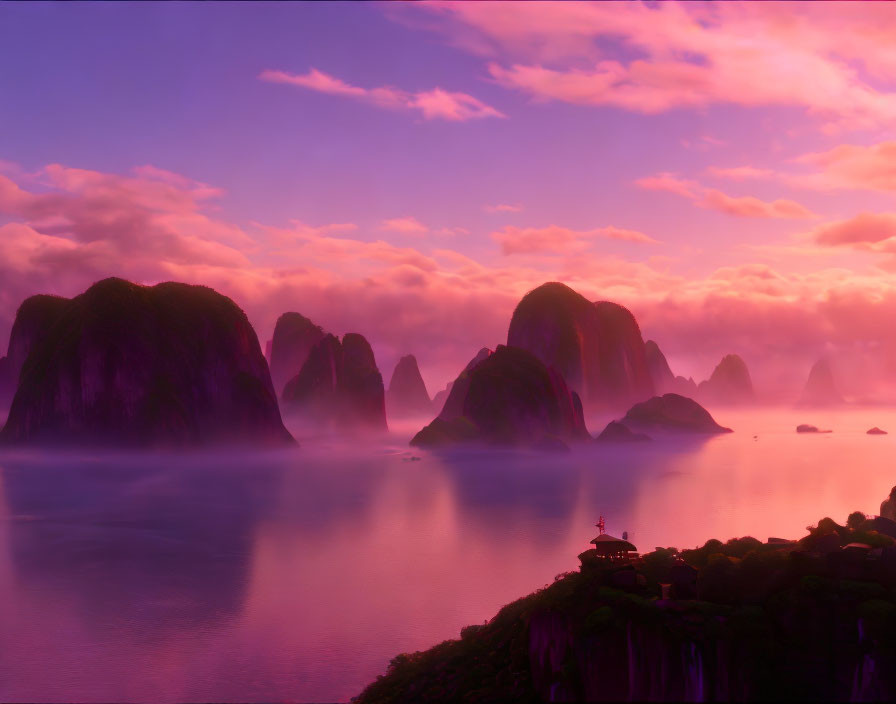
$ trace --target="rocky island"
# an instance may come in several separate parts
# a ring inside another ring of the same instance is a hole
[[[631,428],[644,429],[681,434],[709,434],[728,433],[733,431],[718,424],[707,410],[694,400],[674,393],[668,393],[661,396],[657,396],[633,406],[620,422]]]
[[[415,356],[411,354],[402,357],[396,365],[392,375],[386,395],[386,399],[388,415],[403,416],[431,413],[433,404],[430,399]]]
[[[722,405],[735,405],[755,402],[755,394],[751,378],[746,364],[740,356],[735,354],[727,354],[720,362],[713,371],[709,379],[700,383],[697,389],[698,397],[706,402]]]
[[[514,311],[508,331],[507,344],[530,352],[545,364],[561,374],[569,387],[579,395],[585,405],[599,407],[623,407],[652,396],[655,388],[648,367],[643,338],[634,316],[624,307],[605,301],[593,303],[561,282],[548,282],[527,293],[521,300]]]
[[[18,308],[10,334],[6,356],[0,359],[0,408],[8,408],[15,393],[23,366],[31,350],[44,339],[69,300],[59,296],[39,294],[26,298]]]
[[[434,447],[466,443],[511,446],[564,447],[568,442],[587,441],[589,437],[584,422],[581,404],[575,392],[571,392],[560,374],[544,365],[536,356],[522,349],[499,345],[496,351],[463,372],[453,384],[443,409],[438,417],[413,437],[411,445]]]
[[[6,426],[0,435],[3,442],[47,445],[190,446],[229,443],[270,446],[294,443],[282,422],[267,365],[254,330],[242,310],[230,299],[206,287],[169,282],[144,287],[114,277],[99,282],[71,300],[46,297],[21,308],[13,335],[27,350]],[[37,305],[44,314],[30,316],[30,305]],[[19,338],[23,326],[28,332]]]
[[[313,346],[299,373],[288,382],[282,394],[284,410],[297,414],[313,424],[324,429],[342,431],[370,431],[381,432],[387,430],[384,384],[371,347],[362,334],[348,333],[340,340],[329,333]]]
[[[296,312],[286,312],[278,318],[270,345],[269,359],[271,376],[277,396],[281,395],[287,382],[299,373],[312,347],[326,335],[323,329],[304,316]]]
[[[827,358],[821,358],[813,364],[808,377],[798,405],[808,407],[815,407],[834,406],[843,404],[844,400],[836,385],[830,363]]]

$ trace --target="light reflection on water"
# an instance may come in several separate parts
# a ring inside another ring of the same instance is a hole
[[[852,509],[874,513],[895,482],[893,436],[871,437],[863,432],[874,425],[896,431],[895,411],[851,409],[827,412],[716,412],[717,419],[738,432],[700,442],[658,442],[617,448],[595,447],[563,455],[465,452],[442,457],[406,449],[403,437],[388,444],[344,447],[331,441],[313,441],[292,452],[256,455],[71,456],[19,452],[0,455],[0,628],[0,699],[52,701],[181,700],[331,701],[348,699],[384,669],[390,657],[456,636],[462,625],[484,621],[503,605],[577,566],[576,555],[588,546],[598,514],[604,514],[610,533],[625,531],[643,551],[658,545],[695,546],[710,537],[801,535],[805,526],[828,514],[841,522]],[[831,435],[798,436],[793,429],[801,421],[835,429]]]

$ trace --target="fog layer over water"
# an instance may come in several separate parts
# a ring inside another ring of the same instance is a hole
[[[594,446],[562,455],[462,451],[440,456],[407,448],[412,422],[386,441],[363,444],[304,438],[302,448],[276,454],[166,455],[60,454],[8,451],[0,456],[0,609],[4,645],[0,650],[0,699],[54,701],[165,700],[266,701],[345,701],[383,671],[394,654],[426,648],[492,616],[502,605],[551,581],[556,574],[576,568],[602,514],[612,535],[624,531],[643,552],[658,546],[694,547],[711,537],[800,537],[807,525],[828,514],[841,522],[852,509],[874,514],[896,481],[893,463],[896,436],[867,436],[872,425],[896,432],[896,411],[878,408],[828,411],[717,411],[714,417],[737,432],[700,441],[659,441],[620,447]],[[829,435],[797,435],[793,428],[803,422],[835,430]]]

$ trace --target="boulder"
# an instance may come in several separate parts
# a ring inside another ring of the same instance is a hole
[[[282,423],[269,373],[257,338],[245,314],[233,301],[209,288],[169,282],[149,287],[114,278],[100,281],[72,300],[52,302],[56,317],[34,343],[24,363],[8,420],[0,436],[6,443],[133,446],[187,446],[224,444],[283,445],[294,442]]]
[[[599,442],[608,442],[613,443],[624,442],[638,442],[652,440],[648,435],[641,433],[636,433],[620,422],[616,421],[611,421],[594,441]]]
[[[656,396],[644,402],[634,405],[622,419],[622,423],[630,428],[651,428],[656,430],[679,433],[706,434],[729,433],[731,429],[718,425],[710,413],[694,400],[674,393],[668,393],[661,396]]]
[[[410,444],[420,446],[444,446],[467,442],[507,446],[562,447],[571,442],[589,440],[578,395],[570,391],[561,375],[543,364],[536,356],[526,350],[500,345],[496,351],[462,374],[453,385],[441,415],[414,436]]]
[[[755,401],[755,395],[749,372],[745,363],[741,357],[735,354],[729,354],[724,357],[716,367],[709,379],[700,383],[698,387],[698,397],[707,402],[718,404],[738,404],[751,403]]]
[[[406,355],[400,359],[395,368],[391,377],[386,397],[388,415],[402,416],[424,414],[430,414],[432,410],[432,405],[416,360],[415,355]]]
[[[268,355],[272,378],[276,392],[280,397],[287,382],[297,375],[308,357],[311,348],[323,338],[325,333],[321,327],[316,325],[306,317],[296,312],[288,312],[281,315],[277,320]]]
[[[299,373],[287,383],[282,396],[284,409],[301,415],[315,424],[330,430],[371,431],[387,431],[384,385],[370,345],[362,335],[348,332],[341,340],[328,333],[312,347]]]
[[[654,388],[647,362],[644,343],[638,325],[631,313],[623,307],[607,301],[593,303],[563,284],[551,281],[527,293],[516,307],[508,330],[508,346],[524,349],[532,353],[547,366],[555,369],[561,374],[571,390],[576,391],[586,405],[601,407],[621,407],[653,395]]]

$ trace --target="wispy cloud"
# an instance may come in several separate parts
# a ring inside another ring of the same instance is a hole
[[[486,212],[493,213],[514,213],[523,211],[523,205],[510,204],[500,204],[482,206]]]
[[[596,239],[609,239],[646,244],[657,244],[656,240],[638,231],[609,226],[587,230],[576,230],[555,225],[540,228],[522,228],[507,226],[492,233],[491,237],[501,246],[502,253],[506,255],[543,253],[554,254],[568,254],[587,249],[592,246]]]
[[[378,228],[382,231],[386,231],[404,234],[419,235],[426,234],[430,229],[413,216],[402,217],[384,220]]]
[[[894,75],[896,54],[892,38],[896,32],[896,16],[886,7],[833,7],[804,12],[804,8],[789,4],[599,3],[520,3],[510,7],[501,3],[432,3],[415,10],[438,14],[441,21],[430,28],[447,34],[458,46],[489,57],[488,72],[501,85],[524,93],[536,100],[613,107],[648,114],[720,104],[795,107],[820,118],[824,129],[862,129],[890,124],[896,117],[896,93],[881,79]],[[610,60],[601,48],[616,42],[627,50]]]
[[[439,119],[449,121],[464,121],[488,117],[503,118],[504,114],[474,97],[465,93],[447,91],[438,87],[428,91],[408,92],[389,86],[366,88],[352,85],[336,77],[313,68],[304,74],[293,74],[278,70],[266,70],[261,72],[259,79],[269,82],[287,84],[315,91],[357,100],[388,109],[417,111],[427,120]]]
[[[661,173],[657,175],[639,179],[634,183],[643,189],[670,192],[693,201],[698,207],[719,212],[738,217],[788,219],[809,219],[817,216],[801,204],[787,199],[777,199],[773,201],[765,201],[752,196],[731,196],[719,190],[705,187],[695,181],[683,179],[671,173]]]

